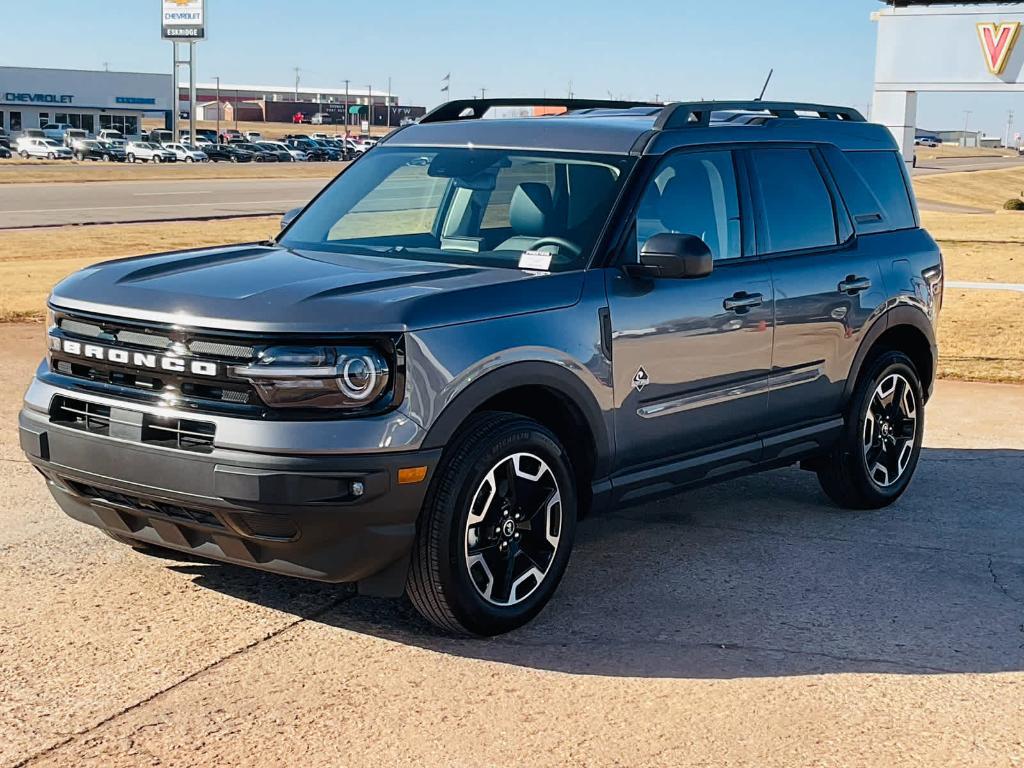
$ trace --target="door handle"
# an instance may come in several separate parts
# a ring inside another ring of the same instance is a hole
[[[744,292],[738,292],[731,297],[724,300],[723,304],[724,310],[740,313],[744,313],[763,304],[763,295],[759,293],[751,294]]]
[[[870,279],[862,277],[858,277],[850,274],[844,281],[839,283],[838,288],[839,292],[845,293],[852,295],[868,290],[872,287],[872,283]]]

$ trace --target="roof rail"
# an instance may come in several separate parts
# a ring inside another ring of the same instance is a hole
[[[528,106],[551,107],[564,107],[567,111],[591,109],[625,110],[644,106],[663,107],[660,103],[644,101],[626,101],[593,99],[521,98],[486,98],[454,100],[441,105],[424,116],[418,123],[422,124],[463,120],[480,119],[489,111],[496,107],[521,107]]]
[[[817,118],[855,122],[866,122],[862,114],[853,108],[794,102],[773,102],[752,100],[750,101],[711,101],[668,104],[661,112],[654,125],[655,130],[666,130],[690,127],[706,127],[711,124],[712,112],[735,111],[766,112],[775,117],[791,119],[800,118],[800,112],[816,113]]]

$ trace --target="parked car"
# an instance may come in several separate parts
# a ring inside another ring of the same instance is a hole
[[[244,134],[245,139],[250,142],[257,143],[263,140],[262,132],[256,131],[246,131]]]
[[[195,138],[195,145],[199,148],[209,145],[217,143],[208,137],[200,134],[197,134]],[[190,144],[190,138],[186,133],[181,138],[181,143]]]
[[[0,125],[0,146],[10,149],[12,145],[12,140],[10,136],[6,130]]]
[[[254,142],[256,147],[264,151],[269,152],[275,155],[278,162],[294,162],[295,159],[289,150],[274,142],[262,141]]]
[[[13,155],[12,156],[12,152],[8,146],[0,144],[0,159],[11,159]]]
[[[55,140],[63,143],[66,132],[74,127],[67,123],[48,123],[42,126],[43,135],[47,138]]]
[[[354,151],[358,154],[362,154],[375,147],[378,143],[376,139],[368,138],[364,138],[362,139],[354,140]]]
[[[43,139],[47,138],[45,134],[42,129],[34,129],[31,128],[22,130],[20,138],[36,138]]]
[[[50,296],[46,354],[28,389],[20,416],[20,445],[65,513],[133,547],[150,546],[325,582],[358,582],[359,593],[408,597],[421,614],[444,631],[485,636],[514,630],[536,617],[554,594],[568,564],[579,520],[717,479],[795,464],[815,473],[827,497],[844,509],[880,509],[904,495],[917,469],[938,356],[935,339],[943,292],[943,255],[918,220],[903,158],[889,130],[844,107],[768,102],[638,104],[570,100],[559,117],[472,121],[488,111],[472,101],[449,102],[390,138],[329,185],[269,242],[105,262],[60,282]],[[768,119],[738,127],[714,117],[735,110],[762,111]],[[443,233],[394,226],[406,216],[445,224]],[[574,556],[575,570],[598,567],[591,548]],[[578,113],[598,108],[630,118],[597,120]],[[386,198],[388,216],[365,215]],[[786,498],[806,484],[785,483]]]
[[[126,141],[124,135],[119,131],[112,129],[102,129],[97,135],[97,139],[101,141],[101,142]]]
[[[236,141],[244,141],[245,139],[241,132],[235,129],[223,129],[219,137],[219,141],[222,143],[228,143]]]
[[[127,158],[124,149],[110,144],[101,143],[97,140],[85,140],[77,143],[73,151],[75,158],[81,161],[92,160],[104,162],[125,162]]]
[[[923,146],[931,148],[939,147],[939,142],[935,138],[929,137],[919,137],[915,139],[915,146]]]
[[[261,143],[261,145],[267,145],[274,148],[279,151],[283,151],[289,154],[293,161],[307,161],[308,157],[306,153],[299,149],[288,146],[286,143],[278,141],[266,141]]]
[[[50,159],[72,159],[72,151],[53,139],[29,137],[21,137],[17,143],[17,150],[19,155],[25,159],[32,157]]]
[[[172,131],[164,129],[155,129],[149,131],[148,135],[143,140],[160,145],[163,145],[174,142],[174,135]]]
[[[339,161],[344,159],[342,150],[331,146],[327,141],[311,139],[311,141],[321,149],[325,154],[325,159],[329,161]]]
[[[229,144],[234,148],[251,153],[255,162],[278,162],[279,158],[276,151],[269,151],[260,147],[253,143],[242,141],[236,141]]]
[[[344,142],[330,138],[325,139],[317,139],[319,143],[337,151],[341,160],[349,160],[354,155]]]
[[[253,153],[242,150],[233,145],[227,144],[216,144],[203,147],[203,151],[212,162],[226,162],[241,163],[253,161],[254,157]]]
[[[204,151],[192,147],[183,143],[172,143],[161,145],[167,150],[171,151],[175,156],[177,161],[187,163],[204,162],[208,162],[209,158]]]
[[[171,162],[176,162],[177,158],[175,153],[153,142],[137,141],[130,141],[127,145],[126,152],[127,160],[132,163],[139,162],[150,162],[154,163]]]
[[[74,151],[80,143],[89,139],[89,135],[87,131],[80,129],[70,129],[64,134],[63,144]]]
[[[311,139],[304,137],[293,137],[285,140],[286,145],[290,148],[302,151],[307,155],[307,160],[314,162],[320,162],[328,160],[329,156],[325,148],[321,147]]]

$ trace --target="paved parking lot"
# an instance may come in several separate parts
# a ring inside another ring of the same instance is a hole
[[[63,517],[17,449],[14,426],[18,400],[42,347],[41,325],[4,326],[0,357],[0,626],[0,766],[239,765],[494,765],[1019,766],[1024,761],[1024,388],[941,382],[930,410],[926,447],[917,480],[900,505],[878,513],[840,513],[825,504],[812,475],[789,469],[688,493],[680,498],[587,520],[560,593],[538,621],[519,633],[491,641],[452,640],[435,634],[404,604],[353,597],[341,590],[208,563],[145,557]]]

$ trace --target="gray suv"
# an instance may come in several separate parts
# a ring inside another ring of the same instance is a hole
[[[795,463],[817,474],[827,496],[843,509],[874,509],[893,503],[905,491],[916,468],[936,360],[934,328],[943,288],[942,255],[920,224],[904,163],[889,132],[846,107],[764,102],[638,103],[512,99],[452,102],[393,134],[343,172],[270,241],[117,260],[85,269],[56,286],[49,303],[48,352],[29,388],[20,418],[21,444],[66,513],[135,548],[158,547],[302,578],[357,585],[362,594],[408,597],[427,619],[447,631],[488,635],[520,627],[544,608],[566,570],[579,518],[604,509],[648,501],[700,483]],[[494,107],[565,106],[561,116],[479,120]]]

